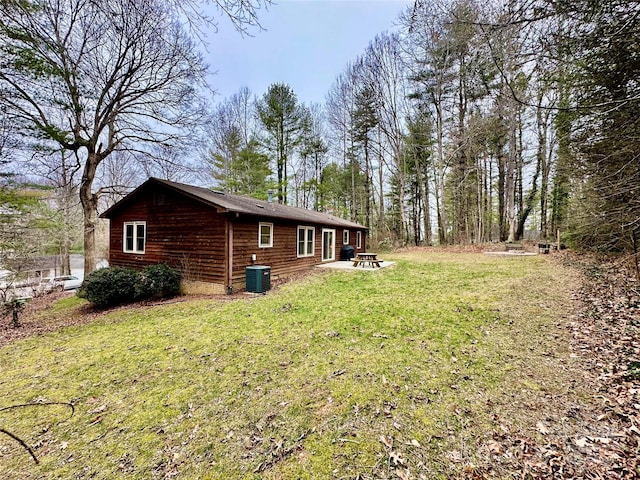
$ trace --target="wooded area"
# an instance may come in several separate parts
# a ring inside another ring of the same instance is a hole
[[[309,208],[328,209],[371,227],[374,239],[394,245],[451,244],[520,240],[530,230],[535,237],[554,239],[559,228],[574,245],[611,251],[632,250],[640,226],[637,189],[640,169],[634,149],[638,95],[638,5],[623,1],[587,2],[508,1],[483,3],[470,1],[417,2],[401,16],[402,29],[397,33],[382,33],[337,76],[324,106],[297,104],[294,91],[278,83],[257,99],[245,88],[218,105],[214,116],[209,157],[216,186],[238,192],[266,194],[267,188],[278,188],[280,200]],[[256,161],[263,173],[246,181],[247,172],[257,172]],[[278,172],[277,179],[268,174],[269,168]],[[276,117],[280,122],[276,131],[273,126]]]
[[[613,252],[636,252],[640,228],[640,170],[637,108],[640,101],[639,4],[621,0],[602,1],[500,0],[489,2],[466,0],[418,0],[400,16],[398,32],[378,34],[365,51],[338,73],[323,105],[301,103],[290,85],[274,82],[267,92],[253,92],[240,85],[237,93],[205,109],[204,67],[197,53],[199,34],[210,19],[201,15],[197,2],[121,0],[108,7],[71,0],[49,0],[37,3],[0,1],[0,48],[4,55],[0,68],[0,161],[15,180],[31,179],[78,194],[83,208],[85,251],[94,249],[95,216],[150,175],[178,181],[193,180],[225,191],[265,198],[271,188],[282,203],[326,211],[370,227],[373,244],[392,246],[473,243],[555,237],[559,229],[565,241],[577,247]],[[216,1],[241,31],[259,22],[259,9],[270,1]],[[116,9],[136,12],[136,16],[112,16]]]

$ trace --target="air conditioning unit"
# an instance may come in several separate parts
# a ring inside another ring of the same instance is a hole
[[[257,266],[252,266],[246,267],[246,291],[253,293],[264,293],[269,290],[270,290],[271,286],[270,276],[271,268],[268,266],[255,265]]]

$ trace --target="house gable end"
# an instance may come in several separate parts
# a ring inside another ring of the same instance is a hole
[[[197,202],[212,208],[217,213],[223,213],[229,211],[221,206],[206,200],[200,196],[192,194],[179,188],[174,188],[169,184],[154,178],[150,178],[100,215],[100,217],[110,219],[118,216],[121,212],[137,202],[142,201],[146,198],[153,197],[155,202],[159,207],[168,206],[171,204],[159,199],[168,192],[172,192],[189,198]]]

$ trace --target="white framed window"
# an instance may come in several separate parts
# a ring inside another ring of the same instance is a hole
[[[145,254],[146,236],[146,222],[125,222],[123,225],[123,251],[127,253]]]
[[[322,229],[322,261],[330,261],[335,260],[335,237],[336,231],[333,229]]]
[[[297,233],[297,256],[302,257],[313,256],[315,251],[315,227],[302,226],[298,226]]]
[[[357,249],[361,249],[362,247],[362,233],[361,231],[357,231],[356,236],[356,247]]]
[[[273,247],[273,223],[260,222],[258,232],[258,243],[260,248],[269,248]]]
[[[343,243],[344,245],[348,245],[349,244],[350,234],[349,230],[347,229],[346,228],[343,232]]]

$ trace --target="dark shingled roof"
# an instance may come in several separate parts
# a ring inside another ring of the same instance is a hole
[[[364,226],[329,214],[286,205],[279,204],[242,196],[211,190],[207,188],[194,186],[152,177],[126,197],[105,212],[100,216],[109,218],[111,213],[120,207],[122,203],[138,191],[151,183],[159,184],[223,211],[267,218],[278,219],[340,227],[367,229]]]

